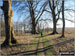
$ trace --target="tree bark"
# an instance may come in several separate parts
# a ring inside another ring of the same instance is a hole
[[[13,12],[11,8],[11,0],[7,0],[9,1],[3,1],[3,9],[5,22],[5,26],[6,38],[4,42],[3,41],[2,46],[7,46],[17,43],[17,42],[14,37],[13,22],[12,20]]]
[[[57,34],[56,27],[56,20],[55,11],[53,9],[52,13],[53,11],[52,15],[53,17],[53,33],[51,34]]]
[[[32,20],[32,34],[36,34],[36,25],[34,15],[34,13],[31,14]]]
[[[33,5],[33,1],[29,1],[31,6],[30,7],[30,14],[32,22],[32,34],[36,34],[36,25],[34,12]]]
[[[52,12],[53,24],[53,32],[49,35],[57,34],[58,32],[56,30],[56,20],[55,9],[55,5],[54,0],[52,0],[52,3],[51,0],[47,0],[49,1],[49,6]]]
[[[64,13],[64,0],[62,0],[62,17],[63,25],[62,32],[62,36],[60,37],[64,37],[65,26],[65,22]]]

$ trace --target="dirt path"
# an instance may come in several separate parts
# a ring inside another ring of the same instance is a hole
[[[43,38],[42,37],[42,41],[41,46],[42,44],[41,48],[44,48]],[[43,51],[41,56],[45,56],[45,51],[44,53]]]
[[[37,52],[36,50],[36,55],[38,55],[37,50],[38,52],[39,47],[43,49],[44,47],[43,38],[41,37],[39,37],[38,42],[36,48]],[[41,56],[45,56],[45,53],[43,52],[41,52]],[[40,46],[40,39],[42,43],[41,44]]]
[[[37,56],[38,47],[39,47],[40,38],[39,37],[38,42],[36,46],[36,52],[35,52]]]

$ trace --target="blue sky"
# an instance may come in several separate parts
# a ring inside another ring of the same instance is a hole
[[[17,11],[16,13],[16,10],[21,7],[16,8],[16,9],[15,11],[13,6],[12,9],[14,11],[13,22],[16,22],[18,20],[19,21],[23,21],[23,20],[27,15],[28,13],[29,15],[29,12],[25,12],[27,13],[23,15],[23,13],[19,13],[21,14],[19,15],[24,17],[17,17],[19,16]],[[70,1],[65,3],[65,8],[69,8],[74,9],[75,5],[74,7],[75,4],[74,3],[75,0],[70,0]],[[75,12],[69,12],[67,13],[66,11],[65,13],[66,15],[65,16],[67,19],[74,20],[74,17],[72,17],[69,15],[67,14],[70,13],[72,15],[74,16]],[[44,12],[42,16],[40,17],[44,19],[46,18],[49,18],[50,20],[51,16],[48,12]],[[74,23],[70,22],[66,20],[66,27],[74,27]],[[59,19],[58,24],[59,24],[61,25],[57,26],[58,28],[62,27],[62,21],[60,20]],[[48,24],[52,29],[53,25],[52,22],[48,22]],[[41,7],[39,6],[43,4],[43,3],[42,1],[37,8],[38,9]],[[2,4],[1,0],[0,1],[0,6],[2,6]],[[22,5],[22,4],[21,3],[21,5]],[[48,10],[49,10],[49,9],[48,8]],[[27,20],[27,19],[26,18],[26,20]]]

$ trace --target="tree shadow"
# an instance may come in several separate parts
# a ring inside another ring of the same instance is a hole
[[[43,48],[40,48],[36,50],[25,51],[16,53],[8,54],[11,55],[15,55],[19,54],[28,55],[36,55],[36,53],[44,52],[48,50],[53,48],[53,46],[58,46],[59,47],[61,45],[65,45],[63,44],[69,43],[74,41],[74,39],[69,39],[71,40],[68,40],[58,43],[51,45],[48,46]]]
[[[26,45],[28,45],[28,43],[24,44],[17,44],[19,43],[9,46],[8,45],[1,47],[1,49],[5,48],[9,48],[17,46],[15,47],[19,46]],[[47,35],[43,35],[42,38],[43,38],[50,35],[48,33]],[[29,45],[33,45],[38,43],[29,43]],[[60,38],[61,39],[60,37],[58,38],[53,39],[53,40],[58,39]],[[41,38],[41,36],[39,37],[34,37],[37,38]],[[44,42],[49,42],[47,41],[46,41]],[[41,41],[40,43],[42,43]]]
[[[9,48],[21,46],[26,45],[33,45],[41,43],[44,43],[50,41],[50,40],[46,40],[48,41],[40,42],[39,41],[36,43],[31,43],[27,44],[29,43],[22,44],[18,44],[18,43],[10,46],[6,45],[8,46],[1,47],[1,49],[5,48]],[[42,38],[41,36],[39,37],[34,37],[36,38],[40,38],[38,39],[43,38],[50,35],[48,33],[46,36],[45,34]],[[63,39],[59,37],[56,38],[52,39],[51,40]]]
[[[37,53],[40,41],[40,37],[39,39],[36,47],[36,51],[37,52],[33,53],[37,55]]]

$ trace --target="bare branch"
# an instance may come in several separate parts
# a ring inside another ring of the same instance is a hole
[[[41,11],[40,10],[45,6],[46,2],[41,6],[41,8],[39,10],[38,15],[34,18],[37,18]]]
[[[53,20],[50,19],[41,19],[38,21],[48,21],[46,20],[51,21]]]
[[[44,11],[48,12],[49,13],[53,13],[45,9]]]
[[[35,9],[36,9],[38,5],[41,0],[37,2],[36,5],[35,7],[35,5],[33,6],[35,11]]]
[[[39,17],[37,18],[36,23],[37,25],[38,21],[43,13],[45,8],[48,3],[47,1],[44,5],[43,9]]]
[[[75,23],[73,20],[66,19],[64,19],[73,23]]]
[[[75,23],[75,21],[71,20],[65,18],[65,20],[69,21],[73,23]],[[61,20],[63,19],[61,18],[60,18]]]
[[[57,15],[56,13],[56,17],[59,13],[60,14],[62,8],[62,4],[60,8],[60,10],[59,8]]]
[[[51,2],[52,1],[48,0],[51,11],[52,9]]]
[[[75,10],[71,9],[65,9],[65,11],[71,11],[75,12]]]
[[[44,9],[36,21],[36,25],[38,22],[38,21],[43,13],[44,11]]]

